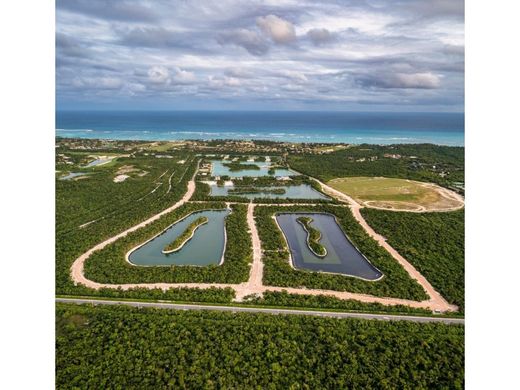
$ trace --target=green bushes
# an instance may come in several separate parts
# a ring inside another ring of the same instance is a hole
[[[94,254],[86,261],[84,270],[86,278],[102,283],[116,284],[129,283],[153,283],[157,282],[172,283],[241,283],[248,279],[252,254],[251,240],[248,230],[246,216],[248,208],[244,205],[233,205],[231,214],[227,218],[225,224],[227,235],[227,240],[223,264],[219,266],[214,265],[201,267],[193,266],[176,266],[142,267],[134,266],[125,261],[125,256],[128,251],[159,233],[178,220],[191,212],[206,209],[221,209],[226,207],[223,203],[188,203],[170,213],[165,215],[155,222],[129,234]]]
[[[464,210],[452,212],[434,213],[413,213],[386,211],[364,208],[361,212],[367,222],[380,234],[387,238],[387,242],[393,247],[422,273],[437,291],[451,303],[458,305],[460,310],[464,311]]]
[[[376,241],[369,237],[352,215],[348,208],[329,205],[303,206],[260,206],[255,208],[255,219],[262,244],[264,267],[264,284],[268,285],[286,287],[302,287],[354,292],[379,296],[401,298],[421,301],[428,298],[421,286],[407,274],[405,270]],[[372,282],[346,276],[293,269],[289,262],[289,256],[283,236],[272,217],[276,212],[327,212],[335,215],[339,224],[352,242],[384,276],[381,280]]]
[[[464,388],[464,327],[452,325],[348,319],[244,313],[180,311],[160,309],[56,304],[56,388],[194,388],[279,389],[404,388]]]

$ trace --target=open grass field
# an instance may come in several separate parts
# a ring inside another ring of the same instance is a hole
[[[461,197],[454,193],[448,190],[433,184],[404,179],[379,177],[347,177],[330,180],[327,184],[335,189],[344,193],[352,197],[357,201],[365,206],[369,207],[394,210],[411,211],[437,211],[457,209],[463,206],[463,201]]]

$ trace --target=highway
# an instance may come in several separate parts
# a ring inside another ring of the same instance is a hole
[[[422,323],[427,323],[438,322],[448,324],[459,324],[464,325],[464,318],[431,317],[407,315],[383,314],[362,313],[354,312],[337,312],[306,310],[271,308],[236,306],[202,305],[192,304],[181,304],[161,302],[148,302],[107,300],[82,298],[63,298],[57,297],[56,302],[63,303],[105,305],[123,305],[135,307],[147,307],[178,310],[204,310],[237,312],[260,313],[290,315],[304,315],[339,318],[350,318],[367,319],[389,321],[410,321]]]

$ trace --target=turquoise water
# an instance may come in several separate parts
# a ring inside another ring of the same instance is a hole
[[[57,111],[56,116],[56,134],[63,137],[132,140],[230,139],[247,140],[263,140],[293,142],[328,142],[362,144],[434,143],[442,145],[464,146],[464,113],[353,112],[285,111],[109,111]]]
[[[222,258],[225,246],[225,220],[231,211],[227,209],[223,210],[206,210],[194,213],[182,220],[174,224],[161,234],[134,251],[128,257],[130,263],[143,266],[176,265],[193,265],[197,266],[218,265]],[[189,224],[201,216],[208,217],[208,223],[200,226],[196,231],[194,235],[179,251],[167,254],[162,253],[163,248],[170,243],[181,234],[185,231]]]
[[[248,194],[232,194],[230,195],[244,197],[249,199],[260,198],[277,199],[281,198],[304,199],[319,199],[328,200],[329,198],[317,191],[307,184],[299,184],[301,185],[296,185],[276,187],[268,187],[267,190],[271,190],[277,188],[285,189],[286,190],[285,194],[262,193]],[[235,188],[233,186],[226,186],[220,187],[216,185],[210,185],[210,196],[227,196],[229,189]]]
[[[215,160],[211,160],[212,165],[211,176],[222,176],[226,175],[232,178],[242,177],[247,176],[252,177],[269,176],[273,176],[277,177],[284,176],[298,175],[297,173],[288,169],[280,168],[276,168],[273,175],[269,175],[268,171],[271,163],[265,162],[245,162],[242,164],[253,164],[261,168],[258,170],[252,169],[248,169],[237,171],[232,171],[227,167],[223,165],[226,161]]]
[[[383,274],[367,260],[348,239],[332,215],[324,213],[280,213],[276,215],[276,219],[288,243],[291,254],[292,265],[297,269],[335,273],[357,277],[369,280],[378,280]],[[302,216],[307,216],[313,219],[310,225],[322,232],[322,238],[320,242],[327,250],[327,255],[322,258],[315,255],[309,248],[307,244],[307,233],[304,228],[296,219]]]

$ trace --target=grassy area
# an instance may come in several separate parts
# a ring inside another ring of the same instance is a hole
[[[449,199],[442,195],[438,190],[420,182],[397,178],[375,177],[346,177],[330,180],[327,184],[336,189],[352,197],[359,202],[369,206],[401,210],[417,210],[437,208],[450,208],[458,206],[460,202]]]

